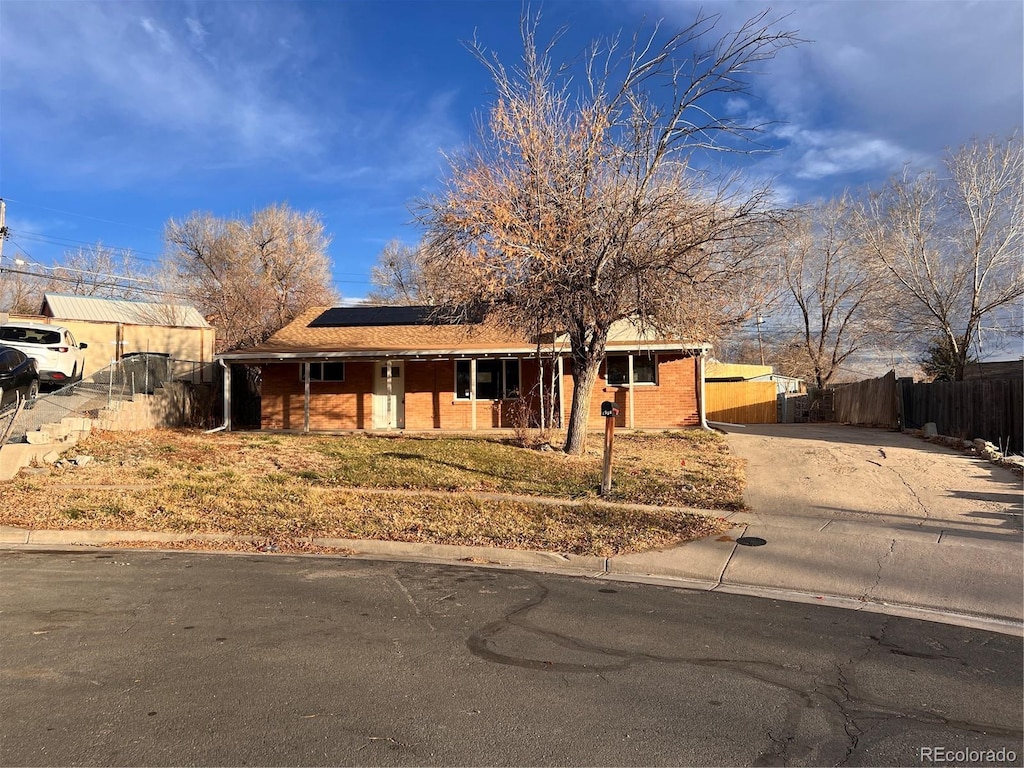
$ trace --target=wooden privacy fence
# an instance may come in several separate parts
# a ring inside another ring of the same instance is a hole
[[[870,425],[895,429],[899,427],[899,420],[895,371],[891,371],[883,377],[836,387],[834,391],[834,404],[835,418],[836,422],[862,425]]]
[[[981,438],[1000,446],[1004,452],[1021,453],[1024,448],[1024,378],[1016,378],[951,382],[913,383],[903,379],[899,383],[904,428],[919,428],[930,422],[935,423],[939,434],[966,439]]]
[[[709,382],[705,384],[706,402],[706,416],[709,421],[743,424],[773,424],[777,422],[776,383],[772,382]]]
[[[981,438],[1000,446],[1004,452],[1020,453],[1024,448],[1024,378],[982,379],[952,382],[915,383],[909,379],[896,379],[894,371],[885,376],[834,388],[835,418],[836,422],[893,428],[921,428],[928,422],[934,423],[939,434],[966,439]]]

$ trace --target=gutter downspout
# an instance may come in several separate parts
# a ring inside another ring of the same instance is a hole
[[[213,430],[209,432],[224,430],[230,432],[232,428],[231,419],[231,366],[222,359],[218,360],[223,369],[223,388],[224,425]]]
[[[701,349],[699,356],[699,362],[698,366],[699,376],[699,418],[701,428],[709,431],[713,431],[706,419],[706,400],[705,377],[705,349]]]

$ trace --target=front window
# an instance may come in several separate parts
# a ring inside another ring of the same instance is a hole
[[[651,355],[635,355],[632,360],[633,374],[632,383],[629,378],[629,355],[615,355],[606,357],[605,366],[605,376],[608,386],[627,386],[631,384],[656,384],[657,364],[655,356]]]
[[[519,361],[514,359],[482,359],[476,361],[476,381],[472,382],[472,365],[470,360],[456,360],[455,381],[455,399],[469,399],[475,385],[475,399],[488,400],[515,399],[520,395],[520,374]]]
[[[310,377],[310,382],[343,382],[345,379],[345,366],[344,362],[326,362],[324,363],[312,363],[309,365]],[[304,366],[300,367],[300,381],[302,379]]]
[[[633,382],[639,384],[655,384],[657,367],[656,360],[653,355],[639,355],[633,357]]]

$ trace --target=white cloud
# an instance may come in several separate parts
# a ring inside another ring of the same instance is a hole
[[[863,173],[868,171],[888,175],[898,170],[905,164],[920,166],[928,163],[928,157],[888,139],[854,131],[803,130],[793,125],[777,132],[788,140],[788,146],[782,151],[789,155],[790,171],[796,178],[808,180],[819,180],[832,177]]]
[[[193,17],[185,17],[185,23],[189,31],[191,41],[196,47],[201,47],[208,33],[205,28],[199,20]]]
[[[784,18],[780,27],[794,30],[808,42],[793,49],[780,51],[774,61],[764,63],[752,86],[765,100],[757,109],[791,124],[773,135],[789,144],[782,157],[769,163],[775,172],[809,181],[840,178],[844,173],[889,172],[906,162],[933,166],[946,148],[959,146],[975,137],[1006,136],[1024,122],[1024,35],[1024,5],[1016,1],[938,2],[782,0],[772,5],[773,15]],[[672,25],[688,24],[701,6],[724,17],[718,29],[729,29],[765,9],[759,2],[712,3],[663,1],[659,8]],[[737,105],[731,98],[724,108],[730,115]]]
[[[290,153],[315,153],[321,145],[320,129],[312,114],[291,97],[278,72],[289,64],[263,46],[231,38],[231,31],[219,33],[217,58],[195,50],[211,32],[198,18],[172,20],[166,13],[175,7],[158,4],[84,3],[64,4],[4,3],[0,43],[4,81],[3,106],[5,114],[18,114],[19,120],[5,120],[5,136],[41,151],[39,161],[58,163],[63,171],[102,176],[105,181],[172,172],[183,167],[249,163]],[[263,19],[266,31],[276,39],[284,25],[279,19]]]
[[[159,26],[151,19],[147,17],[142,17],[140,23],[142,27],[157,43],[161,50],[165,53],[174,53],[175,47],[171,37],[166,30]]]
[[[750,103],[748,99],[737,97],[731,97],[726,100],[725,108],[726,113],[730,115],[736,115],[744,113],[748,111],[750,107]]]
[[[351,149],[336,153],[337,164],[325,167],[316,174],[317,180],[323,182],[358,182],[362,185],[380,187],[409,183],[417,185],[434,180],[443,172],[444,160],[442,155],[465,142],[465,134],[453,116],[456,91],[449,90],[430,94],[395,94],[392,100],[399,107],[366,115],[350,130],[357,139],[359,148],[373,148],[371,152],[354,157]]]

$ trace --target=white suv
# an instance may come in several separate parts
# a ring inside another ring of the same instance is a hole
[[[37,323],[11,322],[0,326],[0,344],[20,349],[27,356],[35,359],[41,383],[60,385],[70,384],[81,381],[85,362],[84,351],[88,345],[77,343],[69,329],[60,326]]]

